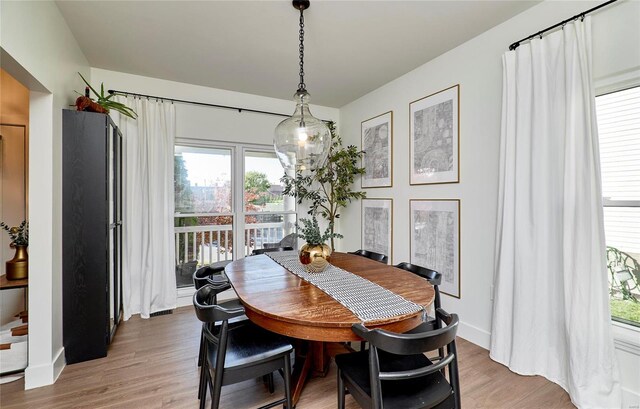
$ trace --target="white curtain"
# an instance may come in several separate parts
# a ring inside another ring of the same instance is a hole
[[[151,313],[176,308],[176,288],[174,254],[173,220],[174,212],[173,165],[175,130],[175,109],[172,103],[167,103],[150,99],[127,97],[123,102],[138,113],[137,121],[120,116],[120,125],[125,141],[124,148],[124,188],[123,291],[124,319],[129,319],[132,314],[140,313],[141,317],[148,318]]]
[[[592,80],[590,19],[566,25],[563,30],[525,44],[503,56],[503,90],[499,204],[497,232],[495,290],[490,357],[520,374],[544,376],[567,390],[574,404],[580,408],[616,408],[621,406],[621,394],[611,331],[606,268],[598,141]]]

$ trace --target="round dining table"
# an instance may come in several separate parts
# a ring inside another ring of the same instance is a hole
[[[325,376],[330,360],[326,343],[342,343],[361,340],[351,330],[351,325],[362,322],[351,311],[320,289],[292,273],[265,254],[242,258],[226,265],[225,272],[231,284],[245,308],[247,317],[256,324],[270,331],[300,340],[296,345],[296,364],[293,372],[294,402],[298,401],[306,380],[310,376]],[[432,304],[435,294],[433,287],[424,279],[411,273],[361,256],[345,253],[334,252],[329,260],[331,264],[371,281],[410,301],[427,308]],[[378,328],[396,332],[405,332],[414,328],[422,322],[423,312],[420,311],[364,323],[369,328]]]

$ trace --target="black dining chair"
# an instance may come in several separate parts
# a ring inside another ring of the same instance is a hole
[[[443,328],[414,334],[400,334],[378,329],[370,330],[361,324],[355,324],[351,327],[355,333],[370,343],[370,350],[338,355],[335,358],[338,369],[338,409],[345,409],[345,394],[349,392],[361,407],[377,409],[388,408],[450,408],[457,409],[461,408],[457,355],[455,340],[458,324],[458,316],[438,308],[436,315],[447,325]],[[428,359],[423,353],[447,346],[447,355],[435,360]],[[448,377],[444,375],[447,367]]]
[[[224,265],[211,265],[209,266],[204,266],[197,270],[193,274],[193,283],[196,290],[197,290],[208,284],[213,285],[217,291],[212,293],[213,298],[209,301],[214,304],[217,304],[217,294],[232,288],[227,278],[224,274]],[[199,368],[202,364],[204,356],[204,331],[201,335],[199,350],[198,364]],[[226,308],[236,308],[241,306],[240,301],[236,298],[219,304]],[[237,320],[248,319],[244,316],[236,319]]]
[[[386,255],[379,253],[362,249],[360,249],[353,252],[349,252],[349,254],[353,254],[368,258],[382,263],[384,264],[388,264],[388,258]]]
[[[393,266],[415,274],[427,280],[434,288],[435,293],[434,302],[434,310],[441,308],[441,303],[439,287],[442,279],[442,275],[436,271],[428,268],[405,262],[403,262]],[[427,320],[418,327],[411,331],[422,332],[432,329],[437,329],[441,327],[441,322],[435,317],[428,317]]]
[[[244,307],[228,308],[211,303],[219,289],[209,284],[196,291],[193,298],[193,302],[198,319],[203,322],[202,329],[205,335],[205,357],[202,368],[199,390],[200,408],[204,408],[208,388],[211,392],[212,399],[211,408],[215,409],[219,407],[222,387],[228,385],[263,376],[279,371],[284,380],[284,398],[262,407],[269,408],[285,404],[292,409],[291,376],[291,367],[290,356],[294,348],[285,337],[267,331],[247,320],[235,323],[230,321],[245,314]],[[219,321],[220,325],[211,325]]]
[[[294,250],[292,246],[287,246],[285,247],[278,247],[268,248],[254,249],[251,254],[252,256],[271,252],[275,252],[288,251]]]
[[[441,274],[431,269],[406,262],[402,262],[394,266],[395,267],[411,272],[427,280],[434,288],[435,293],[434,302],[434,310],[441,308],[441,303],[439,287],[441,283],[442,278]],[[425,321],[423,322],[415,328],[405,333],[418,333],[441,328],[442,324],[437,316],[427,316]],[[444,349],[440,348],[438,351],[441,358],[444,354]]]

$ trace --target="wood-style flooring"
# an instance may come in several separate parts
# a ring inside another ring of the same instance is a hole
[[[0,405],[3,409],[26,408],[197,408],[198,369],[197,364],[200,324],[190,306],[176,310],[172,315],[159,316],[146,320],[135,317],[121,324],[107,358],[66,366],[55,385],[24,391],[24,380],[0,385]],[[458,342],[462,408],[573,408],[568,395],[563,389],[541,377],[526,377],[515,374],[489,358],[487,351],[460,338]],[[276,392],[271,396],[261,381],[253,380],[223,388],[221,407],[229,409],[255,408],[282,397],[282,380],[276,375]],[[336,408],[336,370],[333,364],[326,378],[314,378],[307,384],[296,409]],[[347,408],[354,409],[359,407],[351,397],[347,396]]]

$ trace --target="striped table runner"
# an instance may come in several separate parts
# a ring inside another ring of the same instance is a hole
[[[374,321],[422,311],[425,316],[426,312],[422,306],[407,300],[383,287],[357,275],[335,266],[329,264],[324,271],[317,273],[309,273],[300,262],[297,251],[264,253],[277,263],[302,279],[319,288],[349,310],[363,322]]]

